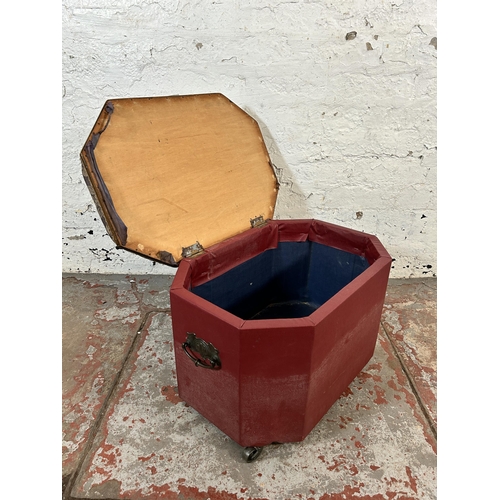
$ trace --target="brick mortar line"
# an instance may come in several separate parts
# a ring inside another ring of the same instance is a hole
[[[93,446],[95,439],[110,405],[112,399],[116,393],[121,378],[130,358],[135,350],[140,334],[144,329],[151,315],[158,313],[166,313],[170,315],[171,311],[170,307],[165,309],[155,309],[146,312],[134,336],[134,338],[121,366],[101,407],[95,419],[88,436],[86,444],[82,452],[82,456],[77,466],[74,471],[70,476],[63,493],[62,500],[72,500],[71,492],[75,484],[77,478],[80,473],[84,463]]]
[[[382,321],[381,326],[401,366],[403,371],[408,379],[411,389],[417,401],[422,412],[430,427],[435,440],[437,441],[437,430],[432,417],[429,412],[422,400],[419,394],[414,380],[411,374],[407,368],[396,347],[390,336],[387,331]]]

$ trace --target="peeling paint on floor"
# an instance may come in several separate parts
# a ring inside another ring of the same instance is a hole
[[[268,446],[256,462],[247,465],[240,457],[241,448],[191,408],[182,403],[176,393],[170,316],[157,313],[148,328],[144,330],[142,342],[120,387],[119,393],[106,418],[106,424],[95,443],[90,461],[76,483],[73,495],[84,498],[165,499],[170,498],[215,499],[304,498],[318,500],[334,498],[435,498],[435,451],[423,418],[416,418],[419,408],[402,373],[393,369],[397,364],[388,342],[381,337],[373,359],[307,438],[303,442]]]
[[[242,448],[181,400],[177,388],[167,287],[162,277],[99,277],[82,278],[66,277],[63,301],[63,348],[63,481],[67,488],[63,498],[151,500],[155,499],[226,500],[288,499],[321,500],[358,499],[373,500],[436,499],[436,440],[429,418],[433,409],[427,390],[435,394],[435,280],[401,280],[390,281],[375,353],[369,363],[303,442],[268,445],[254,463],[246,463],[241,456]],[[105,410],[102,420],[95,421],[99,410]]]
[[[64,277],[62,313],[63,321],[63,384],[62,405],[63,427],[62,441],[63,475],[68,475],[75,469],[96,418],[125,359],[143,315],[154,307],[165,307],[169,305],[168,294],[168,286],[172,281],[161,277],[155,277],[151,280],[142,278],[142,288],[136,285],[136,278],[123,276],[110,278],[104,276],[84,275],[73,275]],[[161,301],[150,295],[152,285],[156,288],[163,283],[164,291],[155,293]]]
[[[382,322],[384,329],[398,353],[413,382],[421,400],[434,424],[437,428],[437,368],[436,364],[437,356],[436,348],[437,298],[437,292],[436,279],[428,278],[416,280],[394,280],[389,288],[387,293],[382,316]]]

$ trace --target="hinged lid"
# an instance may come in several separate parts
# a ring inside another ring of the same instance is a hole
[[[278,184],[257,122],[220,93],[199,95],[143,98],[115,99],[107,101],[81,153],[83,173],[108,232],[117,245],[175,266],[185,256],[193,254],[185,249],[204,249],[251,228],[251,221],[257,217],[267,220],[272,218],[277,196]]]

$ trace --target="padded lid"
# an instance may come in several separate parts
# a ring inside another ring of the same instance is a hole
[[[118,99],[107,101],[81,153],[84,176],[108,231],[117,245],[174,266],[197,245],[206,248],[251,228],[251,220],[261,217],[265,220],[272,219],[277,196],[278,184],[257,122],[220,93],[203,95]]]

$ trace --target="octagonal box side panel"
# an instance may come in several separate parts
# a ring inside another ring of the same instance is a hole
[[[314,343],[311,354],[311,373],[304,427],[304,437],[310,432],[370,360],[374,352],[380,324],[383,305],[386,292],[391,262],[391,258],[379,258],[366,270],[334,296],[325,305],[310,316],[315,325]]]
[[[310,382],[311,357],[314,335],[314,326],[307,317],[264,320],[254,320],[245,322],[240,331],[240,442],[241,446],[262,446],[275,442],[297,442],[304,439],[304,421],[307,410],[307,401]]]
[[[179,397],[191,406],[236,442],[240,442],[240,393],[239,389],[240,355],[240,339],[239,332],[243,322],[226,312],[199,298],[194,296],[186,289],[180,288],[171,292],[172,323],[174,338],[174,349]],[[193,333],[200,339],[211,344],[218,350],[221,366],[220,370],[213,370],[194,365],[182,347],[186,341],[188,333]]]
[[[235,440],[244,446],[259,446],[273,442],[301,441],[305,437],[371,357],[375,343],[387,281],[391,259],[375,237],[320,221],[302,220],[298,221],[271,221],[265,227],[248,231],[212,248],[206,254],[182,262],[172,288],[172,316],[177,316],[175,296],[182,296],[185,308],[181,314],[195,314],[194,309],[189,313],[189,301],[198,309],[201,304],[236,327],[239,340],[238,405],[239,438]],[[218,389],[215,377],[207,381],[200,368],[183,364],[206,390],[210,397],[222,401],[227,395]],[[186,331],[176,331],[174,326],[175,343],[183,341]],[[279,304],[278,312],[267,304],[276,300]],[[205,316],[203,329],[209,324],[211,318]],[[180,389],[184,374],[178,371]],[[222,368],[219,373],[224,372],[224,360],[221,355]],[[210,420],[221,429],[218,421]],[[202,407],[197,410],[206,416]]]

